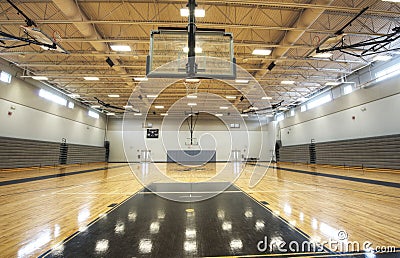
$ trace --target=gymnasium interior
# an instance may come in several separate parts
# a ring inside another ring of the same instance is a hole
[[[0,0],[0,257],[352,257],[373,258],[400,257],[400,20],[400,0],[250,0]]]

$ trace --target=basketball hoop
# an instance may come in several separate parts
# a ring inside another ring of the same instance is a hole
[[[194,95],[196,95],[199,87],[201,83],[201,80],[193,79],[188,79],[183,82],[186,88],[187,94],[187,96]]]

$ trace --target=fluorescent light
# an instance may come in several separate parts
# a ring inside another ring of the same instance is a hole
[[[99,118],[99,114],[98,113],[91,110],[89,110],[88,113],[89,116],[97,119]]]
[[[68,94],[67,96],[71,98],[80,98],[80,95],[78,94]]]
[[[202,53],[202,48],[198,47],[195,47],[195,53]],[[183,50],[184,53],[188,53],[189,52],[189,48],[188,47],[184,47]]]
[[[0,81],[7,83],[10,83],[11,82],[11,78],[12,78],[11,74],[8,73],[4,71],[1,71],[0,76]]]
[[[258,110],[258,107],[251,107],[248,109],[253,110]]]
[[[226,96],[227,99],[236,99],[236,96],[228,96],[230,95]]]
[[[114,116],[116,114],[112,112],[110,112],[105,114],[108,116]]]
[[[222,114],[217,114],[214,116],[221,117],[224,115]]]
[[[229,108],[225,106],[220,106],[220,109],[225,110],[227,110]]]
[[[146,77],[135,77],[134,80],[137,81],[148,81],[148,78]]]
[[[187,79],[184,81],[191,83],[195,83],[200,82],[200,79]]]
[[[74,107],[74,102],[68,102],[68,108],[73,109]]]
[[[92,105],[91,108],[100,108],[102,106],[98,105]]]
[[[127,52],[132,50],[131,49],[130,46],[126,45],[112,45],[110,46],[113,51]]]
[[[269,49],[254,49],[252,53],[254,55],[262,55],[267,56],[265,55],[270,55],[272,51]]]
[[[329,58],[334,54],[329,52],[325,52],[323,53],[316,53],[313,55],[311,56],[318,58]]]
[[[239,79],[235,80],[235,82],[241,84],[245,84],[249,83],[249,80],[242,79]]]
[[[48,77],[42,76],[32,76],[31,78],[35,80],[48,80]]]
[[[166,113],[162,113],[159,115],[164,116],[168,116],[168,114]]]
[[[156,105],[155,108],[158,109],[163,109],[165,107],[161,105]]]
[[[187,95],[187,98],[192,99],[197,99],[197,95],[190,94],[192,95]]]
[[[84,77],[83,76],[84,80],[91,81],[97,81],[100,79],[97,77]]]
[[[143,114],[139,113],[134,113],[134,116],[141,116]]]
[[[248,117],[248,114],[241,114],[242,117]]]
[[[117,94],[109,94],[108,97],[113,98],[118,98],[121,96]]]
[[[191,106],[197,106],[197,103],[189,103],[186,105]]]
[[[46,99],[61,105],[66,106],[67,106],[67,100],[61,97],[46,90],[42,89],[40,89],[39,94],[39,96]]]
[[[203,9],[197,9],[196,7],[195,12],[195,17],[200,18],[206,17],[205,16],[205,10]],[[190,12],[188,8],[183,8],[181,9],[180,10],[180,15],[183,17],[188,17]]]
[[[265,100],[271,100],[273,98],[271,97],[265,97],[265,96],[260,99]]]
[[[329,86],[337,86],[341,84],[341,82],[328,82],[324,85]]]
[[[57,95],[43,89],[42,88],[39,92],[39,96],[48,100],[64,106],[67,106],[67,100]]]
[[[289,81],[285,80],[280,82],[282,83],[280,84],[288,85],[292,85],[296,82],[294,81]]]
[[[373,59],[373,61],[388,61],[393,58],[391,57],[393,56],[385,55],[377,55],[379,56],[375,56]]]
[[[133,106],[131,105],[122,106],[126,109],[133,108]]]

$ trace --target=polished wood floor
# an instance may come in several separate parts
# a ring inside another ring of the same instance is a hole
[[[330,238],[335,238],[338,231],[343,230],[347,232],[350,241],[370,241],[375,246],[393,246],[400,247],[400,195],[399,188],[392,185],[373,184],[372,181],[400,183],[400,174],[396,171],[385,170],[379,171],[323,166],[282,163],[272,165],[257,186],[250,188],[249,181],[253,165],[243,165],[243,172],[234,184],[256,200],[268,202],[266,207],[317,241],[325,241]],[[110,209],[112,205],[121,202],[138,191],[143,187],[127,164],[108,164],[99,163],[82,165],[11,170],[0,170],[0,257],[22,257],[37,256],[53,247],[78,230],[83,228]],[[157,168],[169,177],[181,182],[200,182],[210,180],[227,164],[219,163],[190,169],[174,164],[157,163],[150,166],[150,170]],[[140,164],[133,164],[131,169],[139,171],[142,169]],[[369,179],[369,184],[356,179]],[[289,170],[311,172],[309,173],[294,172]],[[85,173],[74,173],[81,170]],[[342,177],[328,177],[334,175]]]

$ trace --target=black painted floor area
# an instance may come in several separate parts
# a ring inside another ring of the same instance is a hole
[[[182,257],[215,256],[266,255],[273,253],[280,253],[272,243],[278,244],[282,241],[288,242],[295,241],[301,243],[308,240],[306,236],[269,211],[235,187],[230,185],[227,191],[205,201],[193,202],[179,202],[167,200],[145,189],[133,196],[91,225],[84,231],[79,233],[67,240],[57,248],[44,254],[45,257]],[[208,186],[196,184],[161,184],[153,185],[152,189],[157,189],[164,192],[170,191],[173,196],[180,195],[187,196],[190,190],[196,189],[197,194],[202,191],[213,190],[213,183],[208,183]],[[315,253],[310,249],[310,253],[285,253],[285,257],[310,256]],[[256,246],[265,247],[264,243],[258,244],[267,237],[267,249],[261,253]],[[369,257],[356,255],[352,257]],[[325,250],[324,252],[319,254],[329,254]]]

